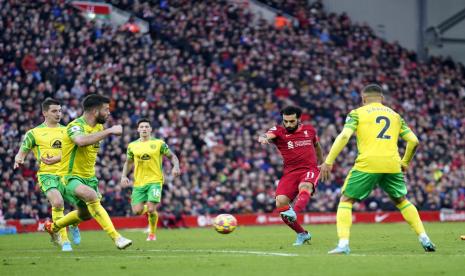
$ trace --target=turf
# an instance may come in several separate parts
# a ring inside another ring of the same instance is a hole
[[[133,246],[123,251],[118,251],[103,231],[82,232],[82,244],[74,247],[74,252],[62,252],[51,244],[47,234],[41,233],[0,236],[0,275],[150,275],[235,275],[239,276],[254,275],[456,275],[463,273],[465,254],[465,242],[459,239],[460,235],[465,233],[465,223],[427,223],[426,227],[430,236],[437,246],[437,253],[425,253],[413,233],[406,224],[357,224],[353,226],[351,244],[352,255],[346,256],[328,256],[326,252],[336,245],[336,230],[334,225],[322,225],[306,227],[311,230],[313,237],[311,244],[296,248],[291,245],[296,237],[286,226],[260,227],[240,227],[231,235],[219,235],[211,229],[197,229],[159,230],[157,242],[145,242],[145,234],[140,231],[122,231],[123,235],[134,240]]]

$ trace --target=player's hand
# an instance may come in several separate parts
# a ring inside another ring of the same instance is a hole
[[[112,126],[109,130],[111,134],[119,136],[122,135],[123,131],[123,129],[122,125],[114,125],[116,126]]]
[[[48,165],[52,165],[59,162],[61,159],[61,157],[59,156],[51,156],[47,154],[46,156],[41,156],[41,162],[42,162]]]
[[[260,135],[258,139],[258,142],[264,145],[266,144],[270,144],[270,141],[266,135]]]
[[[13,168],[16,169],[21,165],[24,164],[24,159],[21,158],[17,156],[15,156],[15,160]]]
[[[320,167],[320,177],[322,181],[326,181],[330,179],[329,178],[331,174],[331,172],[333,165],[328,165],[330,164],[323,163]]]
[[[124,177],[122,177],[120,182],[122,187],[129,187],[130,185],[130,181],[128,177],[122,176]]]
[[[177,167],[173,167],[172,171],[172,175],[173,177],[177,177],[180,176],[181,172],[179,168]]]

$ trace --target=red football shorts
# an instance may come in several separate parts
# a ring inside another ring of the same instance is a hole
[[[303,182],[309,182],[313,184],[313,194],[315,191],[317,186],[319,175],[319,169],[315,167],[316,168],[304,169],[292,171],[283,175],[278,184],[275,195],[284,195],[291,199],[291,201],[295,199],[299,192],[299,184]]]

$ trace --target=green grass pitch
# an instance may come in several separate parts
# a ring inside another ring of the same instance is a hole
[[[327,251],[333,248],[337,242],[335,225],[319,225],[307,226],[313,236],[311,244],[296,248],[292,246],[296,235],[285,226],[239,227],[234,233],[227,235],[218,234],[212,229],[199,229],[159,230],[157,242],[145,242],[146,235],[141,231],[122,231],[122,234],[134,241],[133,246],[123,251],[119,251],[103,231],[90,231],[82,233],[82,245],[73,247],[74,252],[62,252],[50,243],[48,234],[41,233],[0,236],[0,275],[59,275],[63,276],[76,275],[184,275],[233,275],[237,276],[254,275],[463,275],[465,268],[465,241],[460,240],[460,235],[465,233],[465,223],[426,223],[425,226],[437,248],[436,253],[425,253],[407,224],[355,224],[352,229],[351,248],[352,254],[348,256],[328,256]]]

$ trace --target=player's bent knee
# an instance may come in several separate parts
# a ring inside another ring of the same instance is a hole
[[[134,215],[142,215],[144,210],[144,209],[143,205],[136,205],[132,207],[132,211]]]
[[[277,196],[276,199],[276,207],[278,208],[283,207],[288,205],[290,201],[286,196]]]
[[[303,190],[310,192],[308,193],[313,193],[314,191],[314,185],[312,183],[308,182],[309,183],[305,182],[307,183],[301,183],[299,186],[299,192]]]
[[[83,220],[81,221],[86,221],[91,219],[92,217],[88,210],[78,209],[78,215],[79,219]]]

